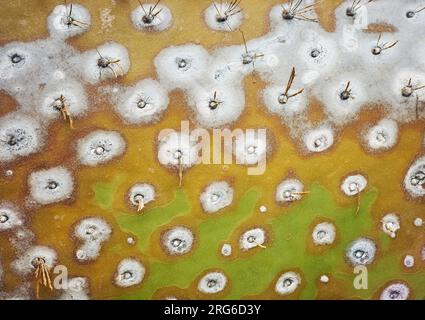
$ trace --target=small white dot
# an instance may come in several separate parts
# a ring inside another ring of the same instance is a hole
[[[263,205],[259,207],[259,211],[262,213],[268,212],[267,211],[267,207]]]
[[[414,221],[414,225],[417,227],[421,227],[423,224],[423,219],[421,218],[416,218]]]
[[[329,281],[329,277],[325,275],[322,275],[320,278],[320,282],[324,283],[328,283]]]
[[[408,268],[409,268],[413,267],[415,262],[414,261],[414,257],[411,255],[406,255],[404,259],[404,266]]]
[[[225,256],[230,256],[232,252],[232,248],[230,244],[223,244],[221,251],[222,255]]]

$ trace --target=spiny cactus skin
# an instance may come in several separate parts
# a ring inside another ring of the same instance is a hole
[[[0,116],[0,299],[252,299],[419,299],[425,295],[423,201],[425,195],[424,118],[425,80],[424,45],[417,40],[425,37],[425,12],[412,1],[293,1],[285,2],[248,0],[223,2],[164,0],[152,3],[97,0],[75,3],[50,0],[25,2],[5,1],[0,12]],[[233,163],[200,164],[195,160],[201,142],[184,129],[186,125],[213,139],[213,129],[241,129],[228,145]],[[56,270],[68,270],[70,288],[55,288]],[[249,170],[265,160],[265,171],[260,175],[249,175]],[[367,269],[368,290],[359,290],[357,283]],[[266,136],[250,136],[247,131],[265,129]]]

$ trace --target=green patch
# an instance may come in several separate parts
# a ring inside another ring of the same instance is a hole
[[[251,189],[244,195],[235,211],[212,216],[205,220],[198,219],[198,244],[193,253],[170,262],[159,261],[153,257],[149,258],[150,271],[142,286],[130,293],[120,297],[120,299],[149,299],[160,288],[172,286],[183,288],[189,287],[201,273],[210,268],[222,269],[230,279],[231,289],[224,299],[239,299],[264,292],[272,283],[278,274],[284,270],[296,268],[302,271],[304,286],[301,293],[302,299],[314,299],[317,294],[316,280],[323,274],[342,281],[346,298],[354,297],[369,298],[386,282],[391,279],[402,279],[407,280],[418,297],[425,295],[425,279],[422,274],[405,274],[400,268],[401,252],[392,251],[390,241],[384,237],[374,238],[380,250],[386,251],[368,268],[369,290],[356,290],[353,286],[354,274],[352,268],[345,262],[345,249],[349,243],[359,237],[369,237],[374,229],[374,221],[371,214],[371,208],[378,195],[377,190],[372,188],[362,195],[360,213],[355,214],[356,201],[353,197],[353,205],[349,207],[340,207],[333,201],[332,194],[317,183],[311,186],[310,194],[301,201],[283,209],[280,215],[267,219],[267,223],[271,226],[272,240],[265,249],[256,248],[256,254],[239,259],[227,260],[217,254],[222,243],[230,240],[237,227],[252,215],[258,213],[254,210],[260,195],[259,190]],[[160,226],[171,222],[175,216],[191,213],[184,192],[178,191],[174,200],[165,207],[153,209],[141,216],[119,215],[116,219],[123,230],[136,234],[140,238],[139,247],[144,253],[148,245],[152,232]],[[337,230],[337,242],[319,254],[307,253],[307,241],[311,240],[310,225],[318,217],[333,221]]]
[[[121,174],[114,177],[114,179],[110,182],[100,182],[95,184],[92,188],[95,194],[94,200],[98,206],[105,210],[111,209],[114,198],[117,190],[120,184],[125,181],[126,175]]]

